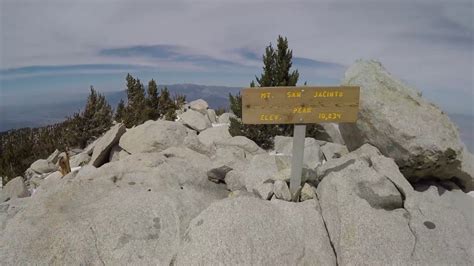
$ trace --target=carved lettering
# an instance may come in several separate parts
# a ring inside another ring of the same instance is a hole
[[[280,120],[280,115],[274,114],[261,114],[260,117],[260,121],[276,121]]]
[[[323,90],[325,91],[319,91],[315,92],[315,93],[313,97],[316,98],[321,98],[338,97],[343,97],[344,94],[343,91],[329,91]]]
[[[294,114],[298,113],[299,114],[310,113],[312,112],[312,108],[310,107],[304,107],[298,106],[300,107],[295,107],[293,108],[293,112]]]
[[[269,99],[271,95],[271,93],[269,92],[264,92],[260,93],[261,100],[262,99]]]
[[[342,115],[343,114],[336,112],[332,112],[334,113],[320,113],[318,114],[318,118],[322,120],[328,121],[341,119]]]
[[[301,92],[297,91],[289,91],[291,92],[287,92],[287,97],[290,98],[301,98]]]

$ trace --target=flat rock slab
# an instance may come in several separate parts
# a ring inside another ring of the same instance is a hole
[[[113,146],[117,144],[122,135],[126,132],[126,128],[123,124],[119,123],[109,129],[96,143],[93,150],[92,156],[90,160],[90,164],[96,167],[99,167],[108,161],[110,152]]]
[[[317,202],[313,200],[302,203],[291,203],[278,200],[272,202],[250,197],[243,197],[231,198],[214,203],[191,222],[189,228],[186,232],[179,252],[176,258],[176,265],[335,265],[336,261],[327,236],[318,208]]]

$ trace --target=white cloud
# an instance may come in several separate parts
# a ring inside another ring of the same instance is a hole
[[[1,48],[0,67],[4,68],[37,65],[108,63],[180,65],[172,62],[162,62],[145,58],[127,58],[125,63],[121,58],[99,56],[97,52],[102,49],[140,45],[178,45],[187,48],[189,53],[210,56],[216,59],[229,60],[255,67],[255,62],[241,57],[235,50],[246,48],[261,54],[268,42],[274,42],[279,33],[288,37],[295,56],[348,65],[360,58],[377,58],[395,75],[426,90],[444,88],[448,86],[473,93],[473,6],[472,1],[289,1],[121,1],[106,0],[88,1],[5,1],[1,1]]]

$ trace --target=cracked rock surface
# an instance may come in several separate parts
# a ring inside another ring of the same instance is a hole
[[[86,264],[97,265],[140,264],[153,265],[170,263],[180,244],[180,240],[190,221],[214,201],[228,197],[224,186],[207,181],[206,168],[211,166],[207,157],[185,148],[172,148],[159,153],[133,154],[120,161],[109,163],[99,168],[88,166],[83,168],[77,173],[72,173],[64,177],[44,186],[40,186],[38,192],[21,205],[21,209],[15,213],[11,202],[0,204],[0,223],[3,228],[0,232],[0,259],[2,265],[46,265],[50,264],[71,265]]]
[[[176,260],[176,265],[324,265],[336,265],[335,257],[330,245],[328,237],[322,221],[317,200],[308,200],[302,203],[293,203],[280,200],[267,201],[249,197],[239,197],[216,202],[194,219],[186,233]]]
[[[378,265],[397,264],[403,265],[420,264],[473,264],[473,221],[474,205],[472,199],[459,190],[443,190],[443,195],[435,185],[423,192],[415,191],[399,171],[393,160],[378,154],[362,156],[356,159],[349,153],[348,155],[354,162],[334,171],[329,172],[317,187],[317,195],[320,202],[322,213],[339,265],[358,264]],[[348,162],[348,158],[341,158],[340,163]]]

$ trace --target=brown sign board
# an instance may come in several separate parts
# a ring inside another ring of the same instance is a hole
[[[263,87],[247,88],[242,90],[242,120],[244,124],[304,124],[334,122],[338,123],[347,122],[356,122],[358,114],[360,88],[356,86],[326,86],[322,87],[304,86],[296,87]]]

